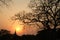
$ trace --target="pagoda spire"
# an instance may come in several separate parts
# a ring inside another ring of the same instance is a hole
[[[13,36],[13,40],[17,40],[18,38],[18,36],[15,29],[15,32]]]
[[[16,30],[15,31],[14,35],[17,35]]]

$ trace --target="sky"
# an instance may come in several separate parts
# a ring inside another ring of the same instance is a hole
[[[15,31],[16,30],[12,28],[15,28],[13,26],[17,24],[17,25],[19,24],[15,21],[12,21],[11,18],[13,16],[17,13],[21,12],[19,11],[24,11],[29,12],[30,10],[28,6],[28,5],[30,1],[31,0],[13,0],[13,3],[11,3],[10,7],[1,7],[0,10],[0,29],[6,29],[10,31],[11,31],[11,33],[14,33]],[[36,34],[37,30],[36,32],[37,28],[35,27],[29,27],[27,25],[25,31],[24,29],[22,33],[18,33],[19,35],[28,34]],[[13,24],[13,22],[14,22],[14,23]],[[13,30],[14,31],[12,31],[12,30]]]

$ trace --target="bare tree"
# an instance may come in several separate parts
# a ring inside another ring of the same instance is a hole
[[[38,26],[36,27],[40,27],[41,26],[40,23],[42,23],[42,25],[43,25],[45,29],[51,29],[52,26],[54,30],[55,29],[56,29],[57,26],[60,26],[60,0],[31,0],[29,6],[32,10],[32,13],[28,13],[24,14],[20,13],[16,14],[14,18],[16,20],[21,20],[26,24],[34,24]],[[22,14],[22,15],[21,16],[21,14]]]
[[[38,19],[37,21],[40,21],[47,29],[50,29],[50,26],[53,25],[54,29],[56,29],[56,27],[60,25],[60,21],[59,21],[60,20],[60,12],[59,11],[60,11],[60,1],[59,0],[31,0],[29,7],[33,10],[34,13],[39,14],[37,16],[39,16],[37,17]],[[43,20],[41,21],[41,20]],[[42,22],[43,21],[43,22]]]

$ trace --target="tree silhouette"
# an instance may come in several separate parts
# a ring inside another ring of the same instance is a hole
[[[3,29],[1,29],[0,32],[0,40],[10,40],[11,38],[11,36],[10,31]]]
[[[15,17],[14,18],[15,20],[20,20],[23,21],[25,24],[34,24],[37,25],[39,27],[41,26],[40,23],[42,23],[42,25],[44,26],[44,29],[48,29],[49,30],[51,29],[51,27],[53,27],[53,29],[56,29],[57,28],[57,26],[60,26],[60,0],[31,0],[29,5],[28,5],[32,9],[32,12],[28,13],[23,12],[23,13],[19,13],[15,15]],[[24,13],[24,14],[23,14]]]
[[[37,16],[38,20],[39,21],[48,29],[50,29],[51,24],[54,28],[54,29],[58,26],[60,25],[60,20],[59,22],[60,18],[60,11],[59,13],[60,9],[60,1],[58,0],[32,0],[34,1],[31,0],[29,7],[33,10],[34,14],[35,12],[36,14],[38,17]],[[43,21],[43,22],[42,23],[42,21]]]
[[[7,35],[5,34],[10,34],[10,31],[9,31],[2,29],[0,31],[0,36]]]

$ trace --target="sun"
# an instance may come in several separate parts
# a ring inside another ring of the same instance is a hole
[[[14,24],[12,26],[12,31],[15,32],[15,30],[17,34],[22,34],[24,30],[24,25],[20,25],[22,24],[20,21],[20,23],[18,21],[14,22]]]
[[[16,31],[21,31],[22,29],[21,30],[19,26],[18,28],[17,26]]]
[[[16,33],[17,32],[21,32],[23,30],[23,26],[19,25],[15,26]]]

